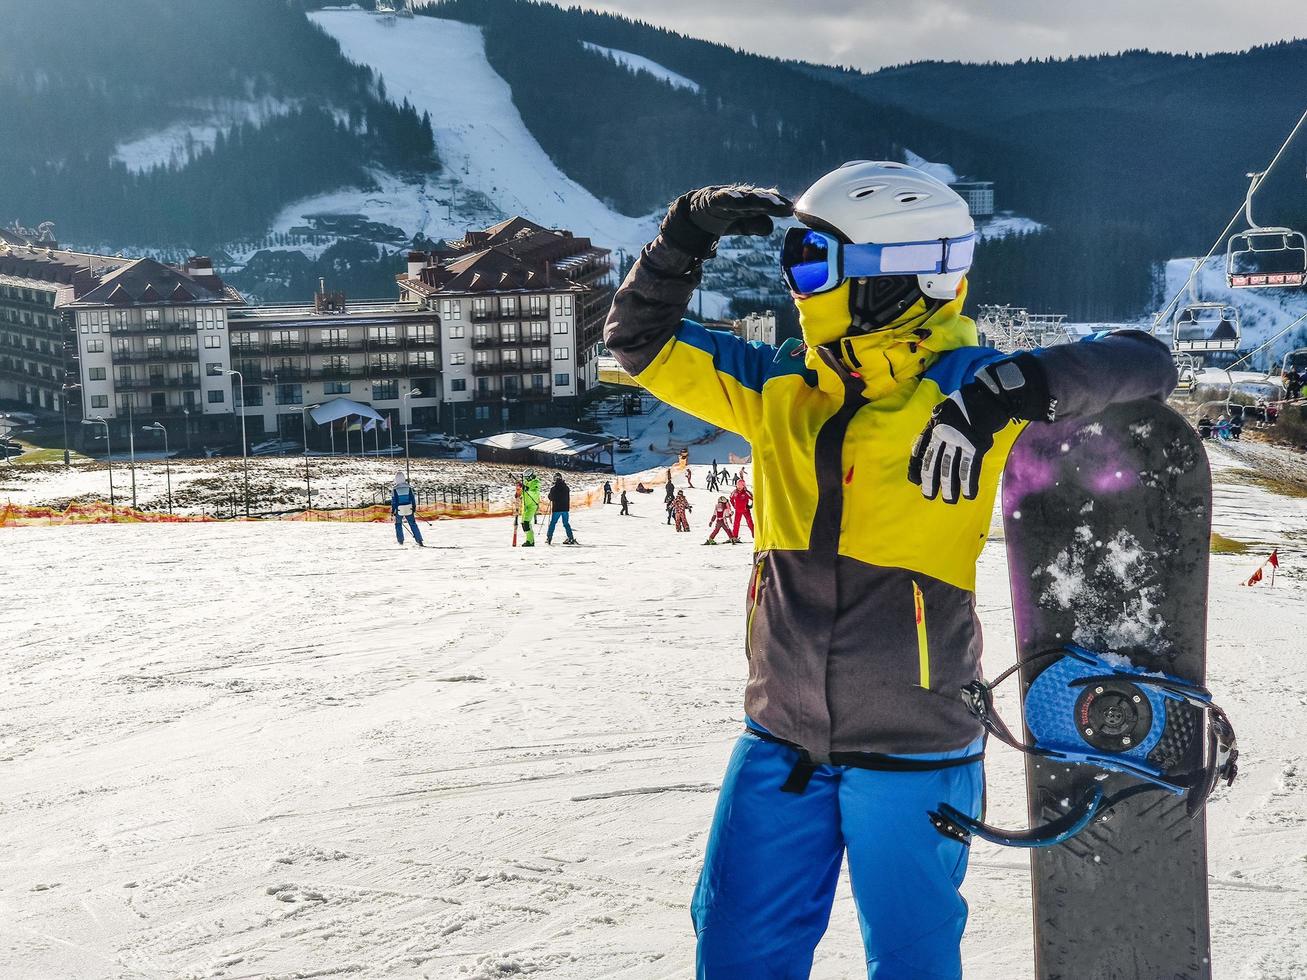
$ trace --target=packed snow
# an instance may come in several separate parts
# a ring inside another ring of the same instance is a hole
[[[1030,218],[1016,214],[1010,211],[1002,211],[976,222],[977,231],[982,239],[993,239],[1037,233],[1047,226]]]
[[[615,212],[559,170],[525,126],[512,99],[511,87],[487,63],[481,29],[475,25],[424,16],[391,20],[360,11],[314,11],[309,16],[339,42],[346,57],[370,67],[384,80],[389,97],[397,101],[406,97],[419,113],[430,113],[437,150],[449,171],[472,196],[463,205],[487,198],[502,217],[520,214],[547,226],[569,228],[605,246],[635,252],[656,232],[656,216],[635,219]],[[371,219],[394,224],[411,234],[420,232],[434,238],[461,237],[468,224],[451,181],[413,182],[376,174],[380,191],[344,191],[296,203],[275,222],[276,231],[298,223],[304,213],[335,210],[345,213],[366,213]],[[458,98],[450,98],[450,79],[458,79]]]
[[[656,62],[640,55],[583,41],[583,47],[604,55],[634,73],[645,73],[676,88],[682,88],[697,93],[701,90],[699,84],[688,78],[667,68]]]
[[[488,978],[515,975],[676,980],[692,974],[693,938],[687,909],[726,758],[742,720],[742,605],[749,569],[748,546],[701,547],[713,496],[692,489],[694,535],[667,528],[660,496],[631,494],[633,517],[603,506],[573,512],[580,548],[510,549],[510,519],[443,521],[426,530],[430,549],[398,549],[387,525],[245,523],[0,529],[4,596],[0,620],[8,654],[0,765],[4,778],[0,862],[0,975],[7,977],[282,977],[327,975]],[[1245,460],[1214,447],[1216,530],[1250,545],[1249,554],[1212,556],[1209,682],[1239,730],[1242,776],[1209,806],[1215,976],[1252,980],[1307,976],[1307,940],[1290,927],[1307,919],[1307,678],[1300,639],[1307,633],[1307,503],[1242,483]],[[1028,980],[1032,977],[1027,855],[976,842],[965,890],[972,914],[963,948],[968,980]],[[1011,661],[1013,640],[1000,526],[979,567],[978,599],[991,677]],[[822,980],[860,976],[864,968],[851,894],[843,883],[813,973]],[[987,759],[990,819],[1001,826],[1025,821],[1021,756],[995,747]],[[1274,589],[1239,585],[1275,546],[1283,561]],[[709,456],[690,448],[696,486]]]

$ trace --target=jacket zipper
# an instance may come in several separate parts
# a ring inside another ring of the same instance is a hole
[[[763,584],[763,577],[767,554],[764,552],[759,554],[749,592],[750,608],[746,623],[746,659],[752,660],[752,641],[754,617],[761,599]]]

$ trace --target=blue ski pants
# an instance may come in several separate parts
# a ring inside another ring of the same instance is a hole
[[[547,541],[552,539],[556,527],[560,520],[569,539],[573,537],[573,533],[570,524],[568,511],[554,512],[551,516],[547,531]]]
[[[745,733],[735,745],[721,789],[703,867],[691,905],[697,937],[698,980],[803,980],[809,976],[815,949],[827,926],[841,866],[846,852],[870,980],[961,980],[960,944],[968,909],[959,892],[967,868],[968,848],[937,833],[926,814],[944,801],[977,816],[982,806],[983,764],[979,761],[958,767],[920,772],[890,772],[829,765],[818,767],[802,795],[780,791],[798,756],[794,749]],[[980,751],[980,743],[936,757],[960,757]]]
[[[415,515],[401,515],[395,514],[394,519],[396,537],[399,544],[404,544],[404,537],[403,524],[406,518],[412,534],[417,543],[422,544],[423,540],[416,519]]]

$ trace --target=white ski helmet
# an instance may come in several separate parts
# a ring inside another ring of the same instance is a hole
[[[852,161],[818,179],[794,202],[794,216],[810,228],[836,232],[852,244],[896,245],[938,242],[974,236],[975,226],[965,199],[941,181],[909,165],[890,161]],[[952,300],[971,263],[974,240],[959,244],[935,272],[917,272],[919,288],[929,298]]]

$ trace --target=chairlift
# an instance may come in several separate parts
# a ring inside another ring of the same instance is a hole
[[[1284,377],[1292,370],[1296,370],[1301,375],[1307,374],[1307,348],[1298,348],[1285,354],[1282,361],[1280,376]]]
[[[1173,322],[1172,351],[1197,352],[1222,351],[1234,351],[1238,349],[1241,333],[1239,312],[1233,305],[1215,302],[1201,302],[1184,305],[1178,309]]]
[[[1266,174],[1262,172],[1249,174],[1250,184],[1245,203],[1245,216],[1250,228],[1231,236],[1227,245],[1227,279],[1231,288],[1301,287],[1307,283],[1307,238],[1302,233],[1286,227],[1258,226],[1252,215],[1252,198]]]

